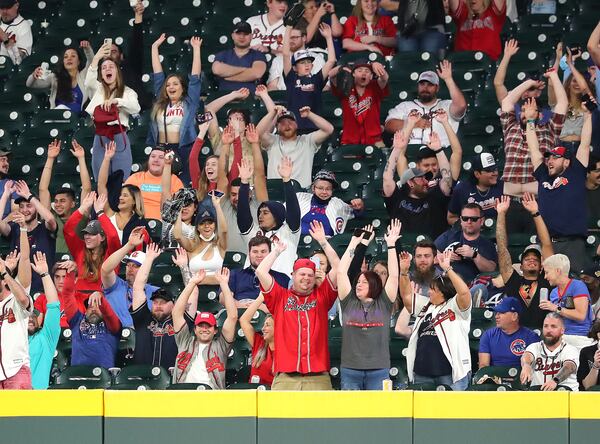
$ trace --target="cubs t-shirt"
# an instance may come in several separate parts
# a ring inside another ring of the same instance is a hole
[[[520,360],[527,347],[531,344],[540,341],[539,336],[526,327],[521,327],[515,332],[509,335],[504,332],[500,328],[496,327],[485,331],[480,340],[479,353],[490,353],[490,365],[494,366],[517,367],[521,367]]]

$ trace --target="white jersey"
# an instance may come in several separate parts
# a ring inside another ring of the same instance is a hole
[[[0,41],[0,56],[8,56],[14,64],[20,64],[23,58],[31,54],[33,39],[30,23],[19,14],[13,21],[7,24],[1,21],[0,22],[0,29],[14,39],[15,43],[10,49]]]
[[[273,230],[268,232],[264,232],[258,228],[257,224],[253,224],[248,233],[241,235],[247,245],[250,240],[257,235],[261,235],[267,237],[272,241],[281,240],[285,243],[287,247],[276,259],[271,269],[285,274],[291,276],[293,269],[293,265],[297,258],[297,249],[300,237],[300,228],[293,233],[286,222],[277,230]],[[247,257],[244,267],[245,268],[250,266],[249,257]]]
[[[458,307],[457,298],[453,297],[444,303],[437,306],[428,303],[427,298],[419,295],[413,295],[413,312],[417,316],[409,342],[407,352],[407,369],[409,378],[412,382],[414,378],[413,371],[420,325],[426,315],[431,314],[435,327],[435,332],[440,342],[442,349],[452,368],[452,378],[455,383],[466,376],[471,370],[471,359],[469,341],[469,334],[471,318],[471,305],[464,311]]]
[[[451,100],[443,100],[439,99],[430,105],[425,105],[416,99],[415,100],[402,102],[390,110],[386,119],[386,124],[389,120],[396,119],[407,121],[408,115],[412,110],[416,110],[423,114],[427,114],[434,110],[442,109],[447,112],[449,122],[454,131],[457,132],[459,125],[459,121],[463,116],[457,121],[450,113]],[[419,144],[423,145],[429,142],[431,132],[431,128],[426,129],[414,128],[411,134],[411,138],[408,144]],[[442,124],[434,119],[432,122],[432,129],[439,135],[442,146],[449,146],[449,140],[445,130]]]
[[[354,214],[351,206],[346,203],[342,200],[336,197],[332,197],[326,207],[325,214],[335,234],[339,234],[344,232],[346,225],[349,220],[354,218]],[[300,192],[296,194],[300,208],[301,219],[310,212],[313,193],[308,193]]]
[[[549,350],[542,341],[531,344],[525,350],[534,356],[531,386],[537,386],[542,385],[556,377],[566,361],[571,361],[575,364],[576,368],[574,372],[570,374],[568,378],[559,384],[569,387],[574,391],[579,391],[579,385],[576,378],[577,368],[579,365],[579,353],[577,349],[563,341],[560,346],[553,351]]]
[[[270,26],[266,13],[262,15],[259,15],[250,17],[245,21],[252,27],[252,35],[251,46],[260,45],[271,48],[271,50],[277,50],[281,48],[283,44],[283,36],[285,32],[285,27],[282,19]]]
[[[283,74],[283,55],[277,55],[272,61],[269,71],[269,75],[267,83],[268,84],[277,78],[277,83],[276,90],[286,90],[286,87]],[[307,49],[307,51],[311,52],[315,58],[311,72],[312,76],[318,74],[322,69],[325,64],[325,58],[319,47],[314,49]]]
[[[33,306],[33,302],[30,298],[29,308],[25,309],[21,306],[14,295],[10,294],[7,298],[0,302],[0,380],[3,381],[13,376],[20,370],[22,366],[29,366],[30,361],[29,352],[28,322]]]

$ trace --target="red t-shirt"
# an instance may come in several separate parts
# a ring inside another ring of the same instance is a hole
[[[384,89],[381,89],[376,79],[373,79],[367,86],[363,95],[359,96],[355,88],[353,88],[349,96],[345,96],[342,92],[332,85],[332,93],[341,100],[343,115],[343,131],[341,141],[341,145],[352,144],[373,144],[382,140],[382,131],[380,121],[380,111],[382,99],[389,94],[389,89],[387,85]]]
[[[267,306],[275,320],[274,339],[275,346],[274,357],[274,373],[287,372],[311,373],[329,371],[330,365],[328,343],[328,312],[337,298],[337,287],[335,289],[327,277],[321,285],[308,295],[299,295],[291,289],[285,289],[273,280],[273,286],[269,289],[261,288]]]
[[[488,55],[492,60],[497,60],[502,52],[502,45],[500,36],[506,17],[506,5],[505,2],[501,10],[497,9],[494,0],[492,0],[488,8],[479,16],[475,18],[469,17],[469,12],[464,2],[460,1],[457,10],[452,14],[453,20],[456,22],[457,30],[454,43],[454,51],[481,51]]]
[[[358,17],[354,16],[349,16],[343,26],[343,33],[342,38],[348,38],[358,42],[360,42],[361,37],[369,35],[388,37],[396,37],[396,27],[390,17],[386,16],[380,16],[377,22],[373,28],[372,34],[369,34],[367,23],[363,22],[361,26],[358,25]],[[385,46],[375,43],[375,44],[382,52],[384,56],[393,55],[394,51],[394,48]]]
[[[251,365],[250,382],[253,382],[253,376],[259,376],[259,383],[271,385],[274,378],[273,369],[273,353],[267,345],[267,352],[265,358],[258,368]],[[253,361],[259,349],[265,344],[263,335],[258,333],[254,335],[254,339],[252,353]]]
[[[36,299],[34,303],[34,308],[38,310],[41,313],[45,314],[47,310],[47,299],[45,294],[40,294]],[[63,309],[65,302],[63,301],[62,294],[59,293],[58,296],[60,304],[61,309],[60,316],[60,328],[70,328],[69,324]]]

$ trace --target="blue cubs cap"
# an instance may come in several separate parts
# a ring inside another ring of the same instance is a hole
[[[494,307],[494,311],[498,313],[502,313],[513,312],[521,315],[522,310],[522,306],[516,298],[512,297],[506,297],[501,300],[501,302]]]

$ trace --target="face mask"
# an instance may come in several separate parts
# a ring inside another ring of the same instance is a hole
[[[200,237],[203,241],[208,242],[212,241],[216,236],[216,233],[212,232],[214,233],[209,237],[208,238],[202,235],[200,235]]]

